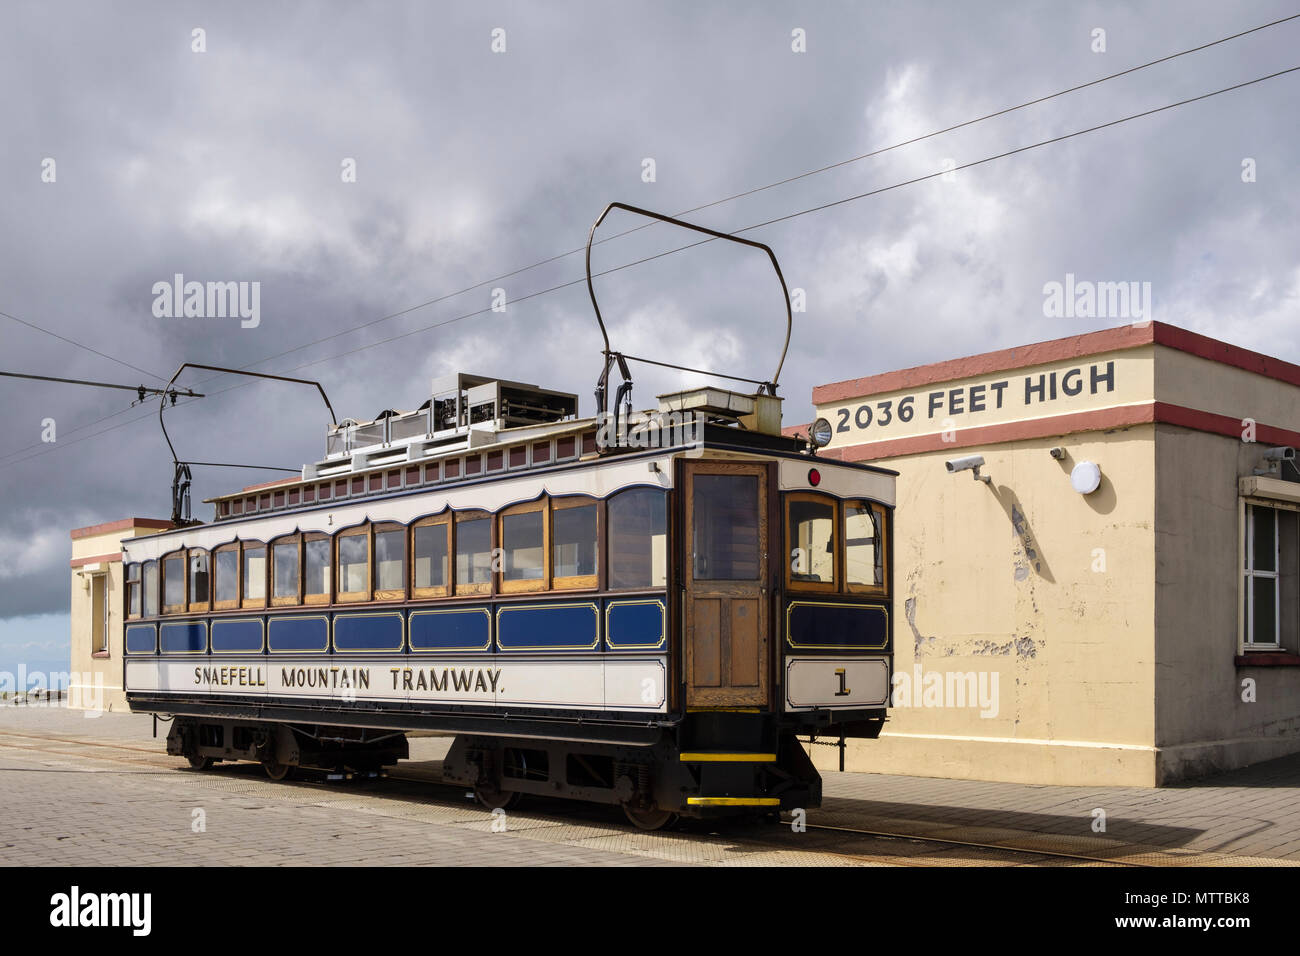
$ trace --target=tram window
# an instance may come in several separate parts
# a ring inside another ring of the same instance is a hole
[[[412,533],[413,571],[413,593],[418,597],[443,596],[447,594],[449,567],[448,539],[449,535],[449,520],[443,519],[438,521],[415,526]]]
[[[552,525],[551,530],[553,587],[595,587],[597,583],[597,504],[579,499],[552,501]]]
[[[632,588],[663,587],[666,583],[667,535],[666,494],[659,490],[643,488],[624,491],[607,500],[609,588]]]
[[[832,590],[836,587],[835,561],[836,553],[835,529],[836,507],[832,500],[810,495],[790,495],[787,500],[787,519],[789,555],[789,578],[791,585],[823,585],[821,589]]]
[[[209,556],[206,551],[191,551],[189,558],[190,567],[189,572],[189,607],[190,611],[201,610],[207,610],[210,595]]]
[[[141,595],[141,567],[139,563],[129,563],[126,568],[126,582],[127,616],[133,618],[141,617],[142,606]]]
[[[272,566],[272,604],[278,606],[292,605],[299,602],[299,541],[295,538],[286,541],[274,542],[271,548]]]
[[[455,590],[457,594],[479,594],[490,593],[492,577],[492,518],[457,515],[455,526]]]
[[[267,561],[266,546],[259,544],[245,544],[243,548],[243,584],[242,589],[243,607],[264,606],[266,598],[267,570]]]
[[[369,599],[368,583],[369,579],[369,527],[364,527],[341,533],[338,537],[338,601],[360,601]]]
[[[851,590],[866,588],[879,588],[884,586],[883,514],[880,509],[860,500],[844,503],[846,582]]]
[[[167,556],[163,560],[162,572],[163,590],[163,613],[183,612],[185,596],[184,563],[184,556],[180,553]]]
[[[323,535],[308,537],[304,542],[304,603],[311,604],[328,603],[330,597],[332,568],[330,539]]]
[[[536,590],[544,588],[546,581],[545,554],[545,528],[546,504],[544,500],[518,507],[501,515],[502,577],[502,591]]]
[[[156,561],[150,561],[145,563],[143,571],[143,593],[144,617],[157,617],[159,594],[159,569]]]
[[[405,598],[405,530],[399,526],[374,530],[374,547],[375,555],[374,574],[375,600],[392,600]]]
[[[757,580],[760,571],[759,538],[759,478],[754,475],[696,475],[693,479],[692,549],[694,578],[698,580]]]
[[[239,554],[238,545],[218,549],[214,554],[213,567],[213,587],[214,609],[219,610],[237,607],[238,603],[239,569]]]

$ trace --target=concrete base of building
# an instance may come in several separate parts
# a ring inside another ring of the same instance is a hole
[[[1191,743],[1159,748],[1135,745],[1066,741],[964,737],[884,732],[878,740],[846,740],[844,767],[845,771],[1044,785],[1159,787],[1236,769],[1300,752],[1300,735],[1227,739]],[[812,759],[821,772],[839,771],[839,750],[826,738],[810,750]]]

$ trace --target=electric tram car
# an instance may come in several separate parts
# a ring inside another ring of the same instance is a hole
[[[657,410],[632,413],[626,360],[607,340],[594,417],[579,418],[576,395],[464,373],[434,384],[430,399],[413,412],[387,411],[370,422],[347,419],[328,430],[325,457],[304,466],[299,477],[212,498],[214,518],[123,541],[127,571],[124,685],[131,710],[173,716],[166,749],[204,770],[217,760],[258,760],[275,780],[300,767],[372,773],[408,755],[407,733],[455,735],[442,772],[494,809],[533,793],[620,805],[635,825],[655,829],[677,818],[813,808],[820,804],[820,779],[799,737],[877,737],[886,717],[892,660],[891,563],[895,472],[816,456],[828,436],[816,427],[812,439],[783,435],[774,379],[748,394],[709,385],[659,397]],[[624,377],[612,412],[607,411],[608,377],[617,368]],[[708,230],[642,210],[611,204],[701,232]]]

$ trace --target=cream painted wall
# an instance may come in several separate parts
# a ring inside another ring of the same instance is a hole
[[[71,568],[70,615],[71,623],[70,706],[90,710],[102,709],[115,712],[128,710],[122,687],[123,618],[122,614],[124,579],[122,562],[117,560],[100,564],[106,571],[105,599],[108,607],[107,631],[109,652],[106,658],[92,656],[92,589],[88,585],[91,575],[80,568]],[[136,533],[127,529],[72,540],[72,559],[120,553],[120,540]]]
[[[1122,429],[891,458],[881,463],[899,471],[895,533],[895,673],[983,673],[988,691],[997,674],[997,716],[980,717],[980,708],[949,706],[895,707],[879,741],[851,741],[845,769],[1038,783],[1152,785],[1155,781],[1155,425],[1140,425]],[[1103,484],[1090,496],[1079,495],[1069,486],[1069,468],[1085,458],[1102,466]],[[944,458],[983,453],[992,486],[972,480],[970,472],[947,474]],[[837,766],[836,750],[817,746],[813,757],[823,769]],[[1048,455],[1054,444],[1066,448],[1069,457],[1059,462]]]
[[[1249,476],[1261,462],[1264,446],[1169,425],[1159,425],[1156,440],[1156,466],[1159,483],[1156,498],[1157,541],[1156,602],[1158,673],[1156,691],[1160,780],[1169,780],[1242,766],[1300,750],[1300,667],[1237,667],[1240,520],[1237,476]],[[1242,701],[1242,679],[1249,677],[1256,682],[1256,702]]]

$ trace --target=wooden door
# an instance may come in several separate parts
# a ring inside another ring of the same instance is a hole
[[[768,705],[768,484],[768,471],[765,465],[698,461],[685,463],[685,556],[686,678],[688,707],[760,707]]]

